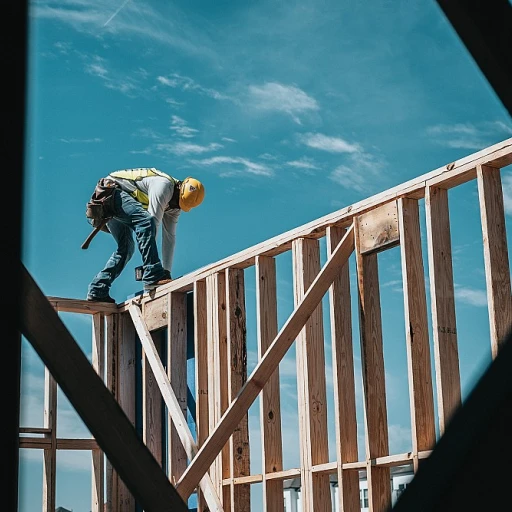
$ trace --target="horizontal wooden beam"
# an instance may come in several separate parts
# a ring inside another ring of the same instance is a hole
[[[93,368],[82,349],[76,342],[62,321],[58,313],[52,306],[21,262],[22,268],[20,294],[23,300],[18,322],[20,331],[32,345],[44,364],[67,397],[129,490],[147,512],[187,512],[188,508],[148,449],[139,437],[134,427],[117,401]]]
[[[86,314],[93,315],[97,313],[101,313],[110,314],[118,312],[118,306],[114,304],[88,301],[86,300],[63,298],[48,296],[47,299],[56,311]]]
[[[56,439],[56,450],[78,450],[82,451],[89,450],[95,450],[99,448],[99,446],[95,439]],[[20,437],[19,444],[20,448],[48,449],[52,447],[52,441],[50,438],[32,437]]]
[[[440,188],[451,188],[475,178],[477,165],[488,165],[492,167],[501,168],[512,163],[512,137],[501,142],[434,170],[349,206],[341,209],[294,229],[267,240],[219,261],[208,265],[182,277],[175,279],[170,283],[160,287],[156,290],[125,302],[119,305],[120,309],[124,311],[132,300],[144,302],[149,301],[173,291],[191,291],[195,281],[204,279],[209,275],[230,268],[246,268],[254,264],[256,256],[262,255],[273,256],[280,254],[290,249],[293,240],[304,237],[311,238],[319,238],[324,236],[326,228],[333,225],[345,227],[351,224],[353,217],[365,213],[400,197],[413,197],[418,199],[423,197],[426,184],[434,184]]]
[[[285,470],[271,473],[265,475],[259,474],[250,475],[236,478],[223,480],[223,485],[226,486],[232,483],[235,485],[261,483],[264,475],[266,480],[287,480],[300,477],[301,472],[299,467]],[[376,458],[369,461],[370,465],[380,467],[396,467],[413,463],[413,452],[407,452],[388,456]],[[336,474],[338,466],[336,461],[327,463],[315,465],[311,468],[312,472],[316,474],[324,473],[325,474]],[[368,466],[368,461],[356,461],[358,462],[342,463],[342,470],[359,471],[365,471]],[[425,459],[429,457],[432,452],[431,450],[427,450],[418,452],[418,458]]]

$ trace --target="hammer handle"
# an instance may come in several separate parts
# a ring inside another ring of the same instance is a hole
[[[83,249],[87,249],[93,239],[97,234],[103,228],[107,222],[107,220],[103,220],[101,224],[94,228],[94,229],[89,235],[83,243],[81,247]]]

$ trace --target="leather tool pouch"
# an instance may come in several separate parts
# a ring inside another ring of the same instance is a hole
[[[114,207],[113,203],[114,197],[114,192],[117,187],[116,182],[108,178],[101,178],[98,182],[90,199],[86,204],[86,210],[85,214],[88,221],[93,227],[99,226],[104,220],[108,220],[114,216]],[[110,232],[109,231],[106,225],[101,229],[106,232]]]

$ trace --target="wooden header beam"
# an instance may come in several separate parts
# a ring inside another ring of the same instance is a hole
[[[195,281],[201,280],[214,273],[222,271],[228,268],[246,268],[254,264],[256,257],[260,255],[273,256],[280,254],[290,249],[292,241],[301,237],[312,238],[324,237],[326,228],[333,225],[346,227],[350,225],[354,216],[360,215],[377,207],[404,196],[411,197],[418,199],[424,197],[426,185],[434,185],[440,188],[450,188],[476,178],[476,169],[478,165],[486,165],[499,168],[512,164],[512,137],[508,139],[406,182],[402,184],[289,231],[214,263],[210,264],[182,277],[175,279],[170,283],[160,287],[155,291],[130,299],[119,305],[119,311],[126,311],[132,301],[143,302],[151,301],[172,291],[191,291]]]

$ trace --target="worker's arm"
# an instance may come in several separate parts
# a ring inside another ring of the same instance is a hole
[[[165,211],[172,197],[174,190],[173,184],[165,178],[157,177],[144,178],[144,183],[147,187],[147,193],[149,201],[148,208],[148,212],[155,218],[156,224],[156,233],[159,233],[160,226],[163,221],[162,238],[162,266],[171,273],[171,268],[174,250],[177,216],[171,213],[174,211],[181,212],[178,210]]]
[[[162,264],[165,269],[172,273],[172,266],[174,254],[176,233],[177,223],[181,210],[175,209],[165,211],[163,219],[162,240]]]

